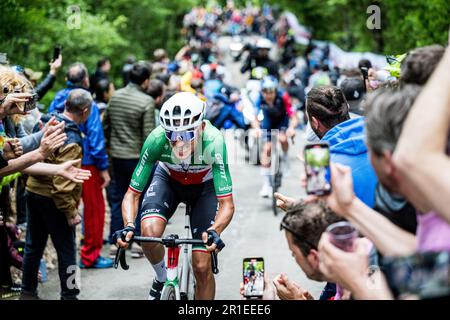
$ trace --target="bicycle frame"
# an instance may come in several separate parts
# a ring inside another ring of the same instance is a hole
[[[168,254],[167,279],[164,285],[163,290],[161,294],[163,297],[165,291],[170,287],[174,287],[176,296],[176,300],[181,300],[181,296],[180,291],[178,273],[178,263],[180,248],[179,246],[175,247],[168,247]]]
[[[181,294],[183,293],[187,295],[188,291],[189,272],[191,268],[191,264],[189,259],[191,251],[188,243],[174,247],[168,247],[167,256],[168,261],[167,266],[167,279],[164,285],[162,296],[164,291],[172,285],[174,287],[177,300],[181,300]],[[187,213],[185,216],[185,224],[186,238],[190,238],[190,221],[189,216]],[[178,266],[179,261],[180,249],[183,253],[182,260],[182,265],[181,274],[180,274]]]
[[[192,268],[189,257],[191,256],[191,250],[192,252],[191,246],[190,248],[188,244],[184,244],[183,246],[182,244],[183,254],[183,265],[181,277],[181,284],[180,289],[182,293],[188,294],[188,285],[189,277],[188,279],[190,269]],[[185,237],[188,238],[190,237],[190,218],[188,214],[186,214],[185,217]],[[186,208],[187,213],[188,212],[188,208]]]
[[[189,217],[190,209],[187,205],[185,220],[186,239],[179,239],[177,234],[172,234],[165,238],[147,237],[135,236],[132,241],[137,241],[151,243],[159,243],[168,248],[167,257],[167,278],[162,291],[161,296],[165,295],[172,287],[175,291],[175,299],[181,300],[183,293],[188,298],[189,282],[190,276],[193,276],[192,267],[190,260],[192,249],[188,245],[207,245],[202,240],[190,238],[190,219]],[[126,262],[125,248],[118,247],[114,263],[114,268],[118,269],[119,263],[123,270],[128,270],[129,266]],[[211,266],[213,274],[217,274],[219,271],[218,267],[217,252],[211,252]],[[183,266],[180,273],[178,266],[180,252],[181,248],[183,251]],[[207,243],[211,244],[213,240],[209,237]],[[121,237],[125,237],[124,233]]]

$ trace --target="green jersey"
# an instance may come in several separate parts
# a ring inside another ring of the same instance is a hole
[[[153,130],[147,138],[141,151],[139,163],[134,172],[132,178],[130,185],[130,189],[135,192],[140,193],[144,190],[156,162],[173,179],[182,184],[188,185],[193,184],[200,184],[213,179],[216,195],[219,198],[231,196],[232,192],[232,181],[228,166],[226,145],[222,133],[209,122],[205,120],[205,128],[202,134],[202,137],[192,155],[189,159],[181,161],[173,154],[171,145],[165,135],[165,130],[160,126]]]

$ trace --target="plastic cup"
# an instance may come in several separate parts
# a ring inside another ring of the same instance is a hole
[[[350,252],[353,251],[354,244],[355,240],[358,236],[358,232],[350,223],[346,221],[341,221],[343,222],[339,222],[331,224],[326,230],[330,237],[330,242],[334,244],[337,247],[344,251]]]
[[[47,270],[46,263],[44,259],[41,259],[40,264],[39,270],[41,273],[41,282],[43,283],[47,281]]]

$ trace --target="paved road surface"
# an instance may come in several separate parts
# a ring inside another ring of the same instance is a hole
[[[253,165],[243,163],[242,147],[235,141],[232,131],[226,134],[231,173],[233,178],[234,196],[236,209],[233,220],[222,236],[227,246],[219,256],[219,265],[220,273],[216,276],[217,288],[216,299],[239,299],[239,284],[242,280],[242,258],[250,256],[262,256],[265,260],[265,269],[270,278],[274,277],[280,272],[286,272],[288,276],[306,288],[317,298],[325,284],[315,282],[308,279],[296,264],[289,250],[283,233],[278,229],[282,214],[276,217],[271,213],[271,199],[261,199],[258,195],[262,180],[259,168]],[[80,299],[146,299],[155,273],[146,259],[132,259],[128,257],[130,267],[129,271],[111,269],[103,270],[81,270],[81,292]],[[280,191],[288,195],[300,195],[304,193],[299,187],[299,176],[303,169],[296,156],[304,144],[304,133],[299,131],[294,145],[290,153],[290,176],[284,178],[282,187]],[[45,299],[59,299],[59,282],[57,272],[51,271],[47,282],[40,286],[40,296]],[[167,228],[166,233],[178,233],[183,234],[183,217],[184,209],[179,209],[173,218],[172,222]],[[231,71],[233,84],[240,85],[245,81],[245,77],[241,76],[238,70],[239,64],[232,63],[227,58],[227,69]],[[222,38],[219,45],[224,51],[227,47],[229,38]]]

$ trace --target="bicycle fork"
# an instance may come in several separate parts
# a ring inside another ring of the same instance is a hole
[[[167,279],[164,288],[168,288],[169,286],[173,286],[175,290],[176,298],[176,300],[180,300],[180,289],[178,284],[179,280],[178,275],[178,262],[180,249],[178,245],[174,247],[168,247],[168,251],[167,254],[168,258],[167,275]]]
[[[189,280],[189,273],[191,266],[189,260],[189,246],[188,244],[184,244],[183,246],[182,244],[183,256],[183,262],[182,260],[183,266],[181,272],[181,280],[180,289],[181,293],[186,294],[186,296],[190,293],[188,292]],[[190,238],[190,217],[187,213],[185,216],[185,232],[186,238]],[[188,207],[187,210],[189,210]]]

